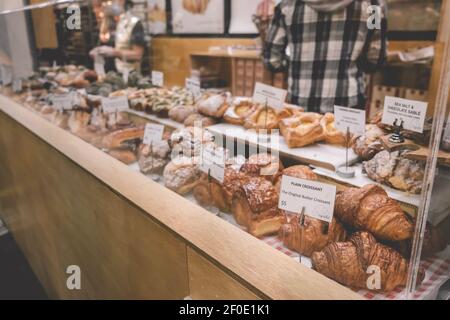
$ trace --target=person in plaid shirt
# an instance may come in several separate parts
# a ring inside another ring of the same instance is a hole
[[[366,100],[363,73],[372,72],[382,66],[386,59],[387,53],[385,6],[383,0],[284,0],[275,8],[275,13],[268,32],[263,54],[264,64],[273,72],[289,70],[288,92],[290,102],[301,106],[312,112],[332,112],[335,105],[364,109]],[[382,9],[377,11],[380,23],[380,28],[369,28],[368,23],[373,13],[370,9],[370,5],[378,5]]]

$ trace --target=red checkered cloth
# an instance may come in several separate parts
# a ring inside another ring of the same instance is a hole
[[[441,286],[450,278],[450,259],[444,259],[437,257],[422,261],[421,265],[425,270],[426,275],[422,283],[413,294],[411,298],[418,300],[426,300],[435,299]],[[357,292],[367,299],[374,300],[399,300],[406,299],[405,290],[402,286],[388,293],[379,293],[367,290],[357,290]],[[298,258],[299,254],[293,251],[289,250],[277,236],[270,236],[263,239],[265,243],[293,258]]]

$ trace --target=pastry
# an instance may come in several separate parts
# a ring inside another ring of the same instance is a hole
[[[241,168],[241,172],[247,175],[257,177],[263,177],[274,184],[280,176],[283,169],[283,165],[280,160],[280,159],[272,155],[265,153],[259,153],[250,156],[248,160],[243,164]]]
[[[413,236],[414,226],[412,222],[409,218],[403,211],[397,202],[389,197],[383,188],[372,183],[361,188],[350,188],[337,194],[335,205],[335,214],[337,218],[344,223],[359,230],[369,231],[375,236],[380,239],[393,241],[397,241],[409,239]]]
[[[175,121],[180,123],[184,123],[187,118],[192,114],[196,113],[196,110],[194,106],[193,106],[181,105],[183,106],[179,106],[172,108],[169,112],[169,118]]]
[[[288,248],[299,253],[304,256],[310,257],[313,252],[322,250],[327,245],[332,242],[341,241],[346,241],[346,232],[343,226],[334,218],[330,224],[328,223],[305,215],[303,218],[298,215],[291,217],[288,223],[284,224],[280,229],[279,233],[279,237]]]
[[[231,103],[231,94],[228,92],[214,95],[213,95],[201,100],[197,104],[197,108],[198,112],[206,116],[212,117],[217,119],[221,119]]]
[[[278,208],[278,192],[271,182],[261,177],[249,177],[243,179],[243,180],[238,192],[234,195],[232,203],[232,212],[238,224],[245,227],[249,233],[256,237],[260,237],[272,234],[277,233],[279,229],[286,221],[285,217]]]
[[[365,160],[369,160],[373,158],[376,154],[384,149],[382,142],[380,140],[381,137],[385,135],[385,133],[382,129],[377,126],[373,124],[367,124],[366,129],[365,136],[353,137],[350,143],[354,151],[361,159]]]
[[[107,153],[114,158],[122,162],[127,165],[129,165],[136,162],[137,160],[136,154],[132,151],[131,150],[119,149],[115,149],[113,150],[109,150]]]
[[[216,124],[216,120],[210,117],[204,116],[198,113],[192,113],[192,114],[188,116],[185,120],[183,124],[187,127],[192,126],[198,126],[207,127]]]
[[[199,182],[201,175],[201,171],[198,169],[194,158],[181,156],[176,156],[165,168],[163,174],[165,182],[165,186],[170,189],[182,195],[189,193]]]
[[[322,118],[320,122],[323,129],[325,142],[329,144],[340,145],[344,146],[347,145],[347,139],[346,134],[341,131],[337,130],[335,126],[335,119],[334,115],[330,113],[326,113]]]
[[[134,127],[121,130],[115,131],[107,135],[103,139],[103,148],[108,150],[117,149],[124,149],[133,148],[137,143],[137,142],[142,140],[145,132],[145,127],[141,126],[142,127]]]
[[[415,194],[420,194],[422,190],[422,186],[425,168],[425,163],[420,161],[407,159],[402,156],[405,151],[397,151],[391,152],[384,150],[373,157],[375,158],[363,163],[363,169],[369,178],[379,183],[385,184],[399,190]]]
[[[335,242],[330,244],[320,252],[314,252],[312,255],[312,262],[313,268],[322,274],[344,285],[354,288],[388,292],[394,290],[397,286],[406,286],[409,265],[408,261],[402,257],[399,253],[392,249],[377,242],[375,238],[368,232],[358,232],[353,235],[348,242]],[[380,272],[380,279],[379,287],[377,287],[376,281],[372,281],[374,268],[379,268]],[[424,271],[421,267],[419,271],[418,282],[420,283],[424,277]]]
[[[282,176],[288,176],[306,180],[318,180],[318,176],[308,167],[303,165],[296,165],[284,169],[283,171],[282,169]],[[279,191],[281,187],[281,180],[279,180],[277,184],[278,188]]]
[[[262,130],[266,130],[269,132],[274,129],[278,129],[280,120],[276,109],[275,108],[263,106],[259,105],[255,110],[255,111],[245,118],[244,124],[244,128],[249,129]]]
[[[227,109],[225,113],[223,119],[224,117],[225,122],[237,125],[243,125],[245,121],[245,120],[249,115],[255,111],[256,107],[256,105],[249,100],[242,100],[236,103],[235,103]]]
[[[183,3],[183,8],[187,11],[193,14],[204,14],[208,6],[210,0],[183,0],[182,5]]]
[[[170,135],[169,143],[172,149],[172,153],[174,156],[178,155],[182,155],[186,157],[192,157],[200,155],[202,146],[207,143],[212,143],[214,140],[214,136],[208,131],[193,127],[185,127],[187,128],[182,128],[175,131]]]
[[[284,119],[280,121],[280,129],[281,133],[285,139],[287,144],[289,148],[293,148],[306,146],[324,140],[325,136],[324,134],[324,130],[320,122],[322,115],[315,113],[301,113],[299,115]]]
[[[154,143],[150,146],[149,145],[141,144],[138,149],[138,161],[139,167],[141,172],[145,174],[160,173],[167,164],[169,162],[169,158],[171,150],[169,144],[167,140],[161,140],[160,142]]]

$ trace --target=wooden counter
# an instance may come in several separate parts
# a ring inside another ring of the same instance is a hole
[[[69,133],[57,127],[5,97],[0,95],[0,214],[9,228],[51,298],[123,299],[181,299],[187,296],[198,299],[360,299],[356,293],[301,265],[292,259],[191,202],[140,174],[131,171],[128,167]],[[71,265],[79,265],[82,273],[82,290],[68,290],[66,268]]]

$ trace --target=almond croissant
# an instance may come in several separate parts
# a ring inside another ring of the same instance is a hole
[[[336,196],[335,211],[336,216],[343,222],[360,230],[368,231],[381,240],[399,241],[408,239],[412,237],[414,229],[413,223],[403,211],[397,202],[389,197],[383,188],[377,185],[372,184],[359,188],[350,188],[345,191],[341,192]]]
[[[322,274],[340,283],[350,287],[355,288],[385,291],[391,291],[397,287],[406,285],[408,270],[408,261],[392,248],[383,245],[377,242],[375,238],[368,232],[358,232],[353,235],[348,242],[336,242],[329,245],[321,252],[313,252],[312,259],[313,268]],[[373,272],[378,266],[380,274],[379,287],[370,285],[377,282],[371,282],[373,273]],[[418,279],[419,284],[423,280],[424,276],[424,271],[420,268]]]

